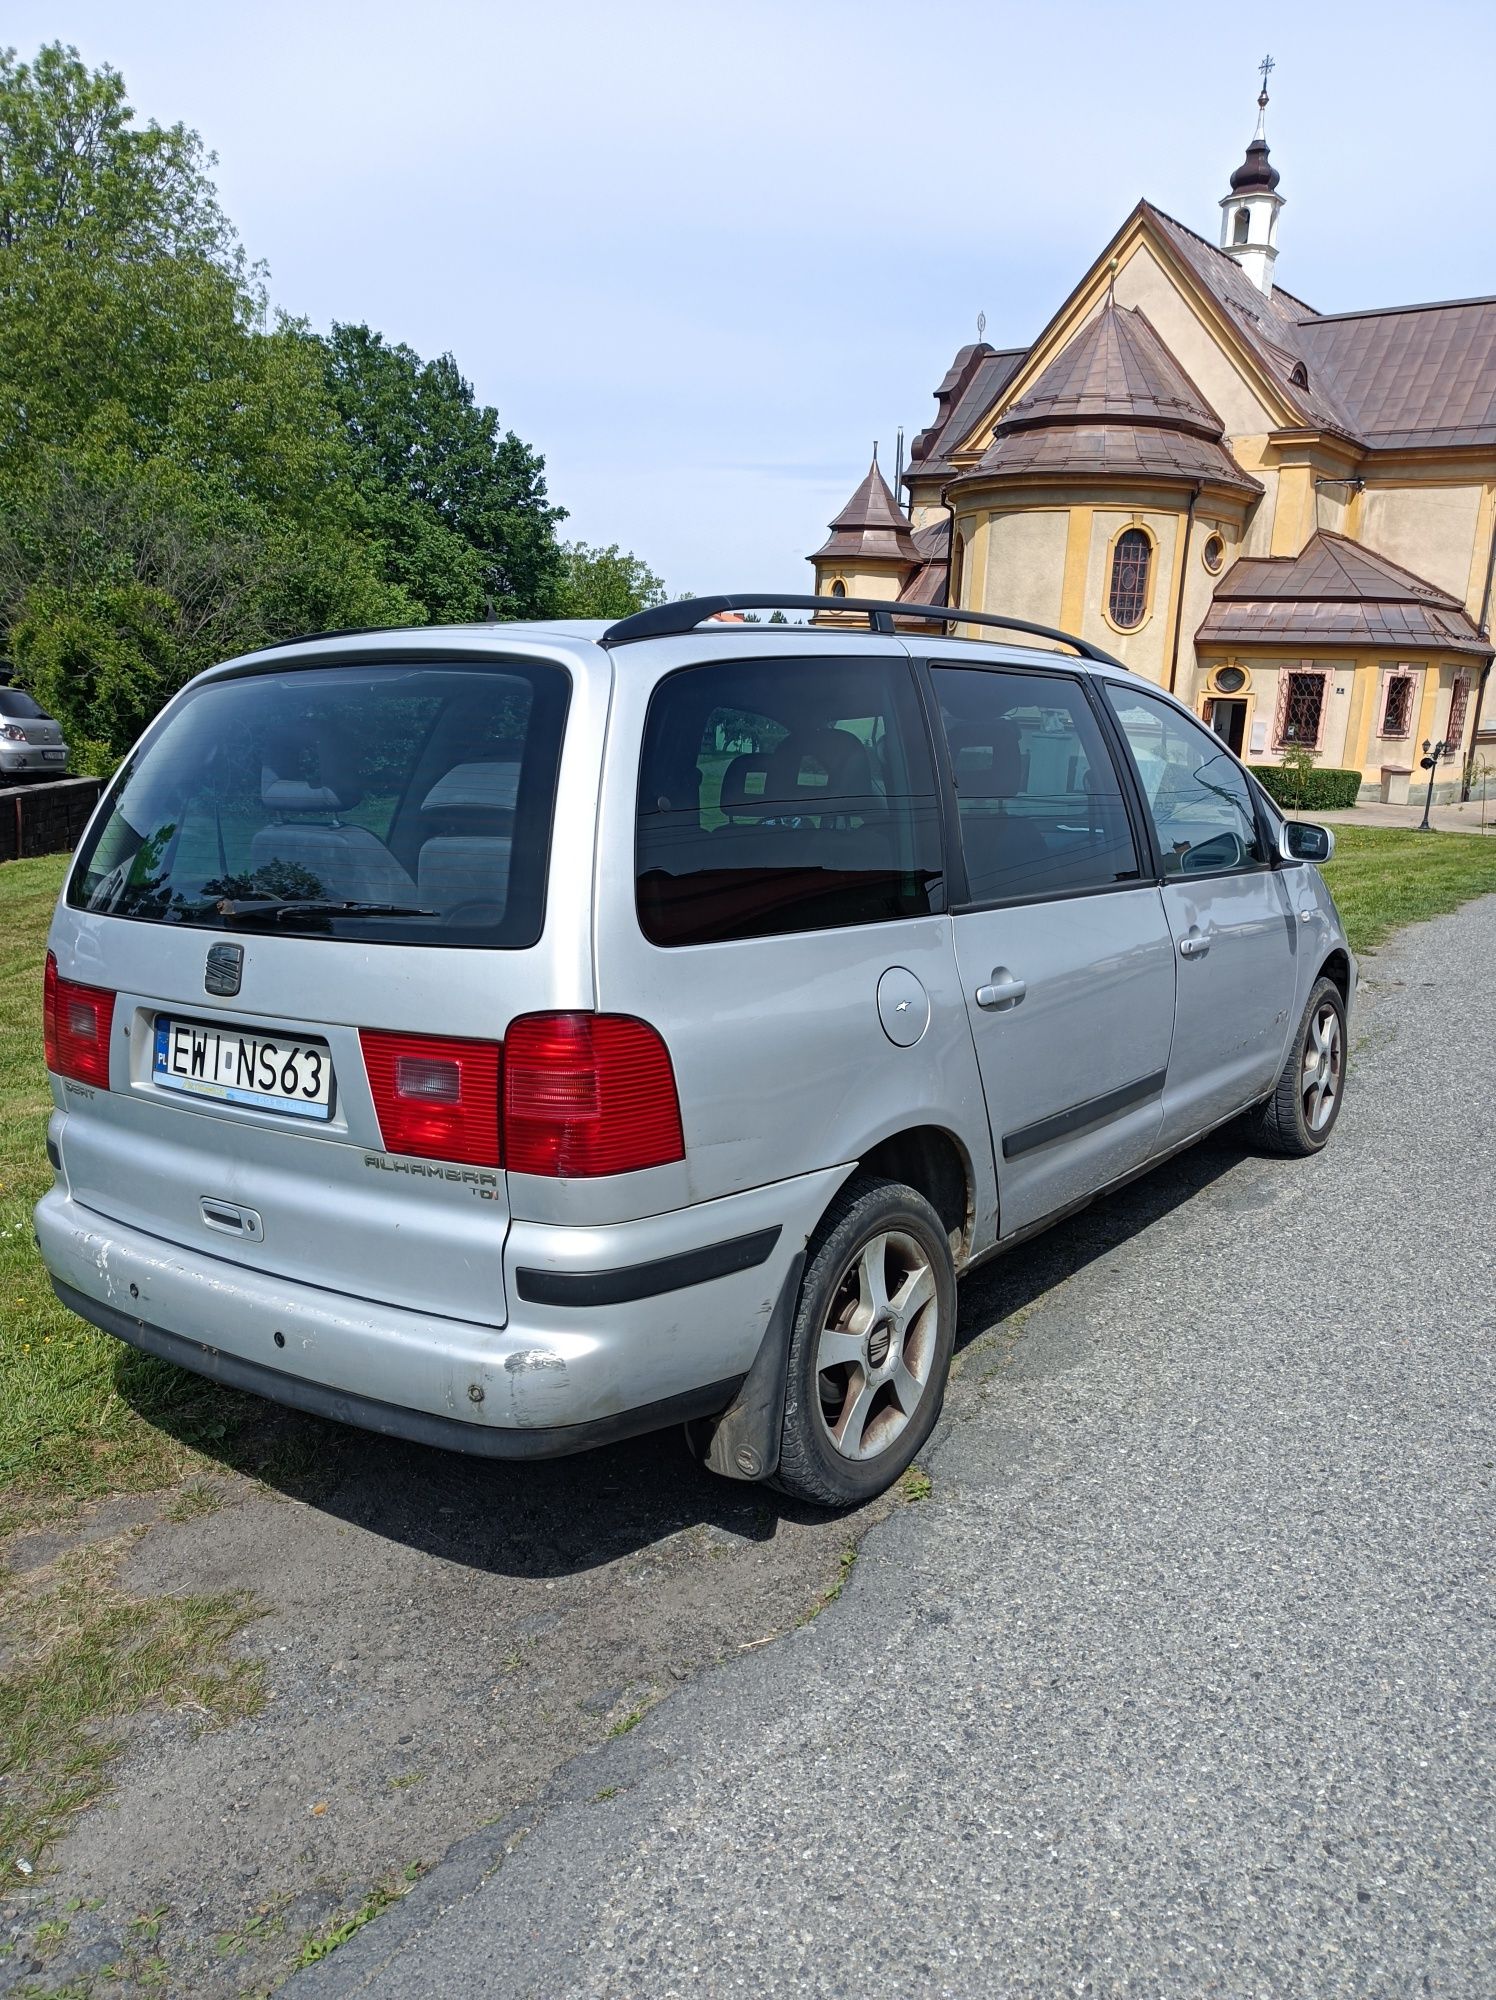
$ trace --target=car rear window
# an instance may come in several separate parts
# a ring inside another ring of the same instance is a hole
[[[8,717],[25,720],[51,720],[45,710],[28,694],[18,689],[4,687],[0,689],[0,717]]]
[[[642,753],[636,849],[637,905],[643,934],[658,945],[681,946],[890,921],[943,908],[940,812],[924,728],[908,662],[871,656],[720,663],[682,671],[662,682],[650,704]]]
[[[74,907],[130,919],[217,929],[275,929],[373,942],[520,948],[535,943],[542,929],[547,858],[569,679],[548,662],[506,661],[299,667],[205,683],[155,727],[128,760],[71,876],[67,898]]]

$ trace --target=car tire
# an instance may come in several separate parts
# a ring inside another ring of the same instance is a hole
[[[785,1493],[821,1506],[839,1508],[860,1505],[885,1490],[904,1472],[927,1441],[940,1412],[954,1343],[957,1280],[947,1231],[927,1200],[908,1185],[881,1178],[858,1177],[839,1193],[810,1242],[791,1333],[779,1466],[773,1482]]]
[[[1272,1095],[1251,1115],[1250,1130],[1254,1143],[1266,1152],[1286,1157],[1306,1157],[1321,1151],[1333,1133],[1343,1099],[1347,1050],[1346,1011],[1342,994],[1332,980],[1321,976],[1313,990]]]

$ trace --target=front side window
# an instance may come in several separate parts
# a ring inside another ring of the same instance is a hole
[[[932,665],[931,671],[951,760],[971,902],[986,903],[1113,888],[1140,879],[1141,870],[1115,767],[1081,686],[1061,676]]]
[[[1114,544],[1108,604],[1111,619],[1120,628],[1132,630],[1143,622],[1148,606],[1149,583],[1153,550],[1151,539],[1143,529],[1133,528],[1125,531]]]
[[[1213,873],[1266,863],[1267,859],[1248,780],[1219,737],[1159,699],[1117,683],[1107,683],[1107,695],[1133,753],[1168,876]]]
[[[943,907],[940,812],[924,728],[907,661],[851,655],[836,658],[727,661],[685,670],[662,681],[649,706],[641,758],[636,851],[636,903],[643,934],[658,946],[684,946],[883,922],[928,914]]]
[[[1285,672],[1280,687],[1278,725],[1275,741],[1278,748],[1317,748],[1320,742],[1324,705],[1326,677],[1321,672]]]
[[[506,661],[489,666],[447,663],[290,668],[209,682],[187,698],[128,760],[105,815],[80,855],[67,890],[73,907],[131,919],[218,929],[272,928],[376,942],[523,948],[540,936],[550,832],[570,679],[549,663]]]

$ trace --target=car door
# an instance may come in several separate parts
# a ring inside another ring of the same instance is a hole
[[[1246,775],[1218,737],[1166,699],[1128,683],[1108,681],[1105,689],[1137,770],[1158,847],[1163,903],[1178,956],[1175,1030],[1165,1089],[1160,1143],[1166,1147],[1186,1140],[1265,1095],[1280,1070],[1295,1000],[1297,940],[1294,912],[1260,824]]]
[[[1036,669],[941,664],[929,667],[965,879],[953,919],[957,962],[980,1068],[998,1173],[1001,1236],[1012,1236],[1143,1164],[1157,1143],[1173,1020],[1176,958],[1152,863],[1132,817],[1106,736],[1079,676]]]

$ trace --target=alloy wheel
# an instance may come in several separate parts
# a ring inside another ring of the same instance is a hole
[[[845,1458],[866,1462],[887,1450],[912,1420],[928,1388],[939,1332],[939,1290],[928,1256],[913,1235],[893,1229],[872,1235],[854,1254],[835,1287],[818,1339],[816,1358],[818,1405],[821,1422],[834,1449]]]
[[[1332,1002],[1324,1001],[1316,1010],[1311,1020],[1305,1044],[1301,1085],[1304,1118],[1309,1131],[1316,1135],[1326,1130],[1337,1108],[1341,1085],[1343,1064],[1343,1035],[1339,1014]]]

